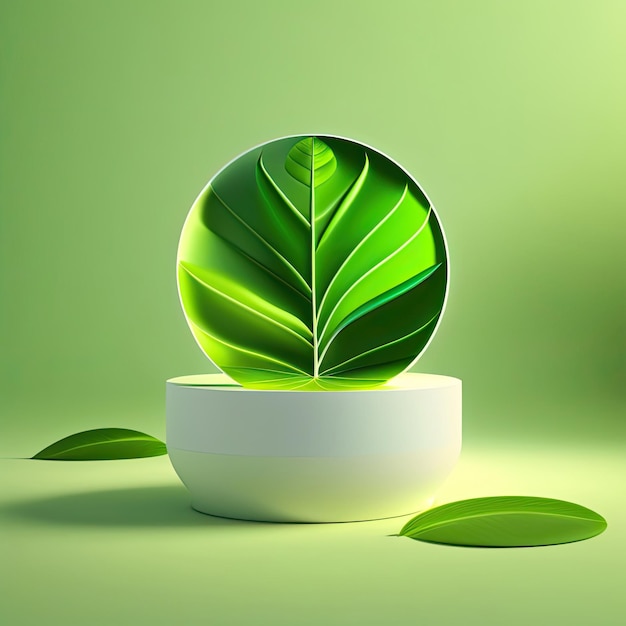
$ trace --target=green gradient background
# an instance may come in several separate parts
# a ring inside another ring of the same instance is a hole
[[[2,48],[1,181],[2,396],[7,412],[3,421],[5,454],[13,452],[25,432],[30,439],[17,453],[27,453],[53,435],[111,422],[163,434],[163,380],[168,377],[211,370],[186,327],[176,294],[175,263],[177,240],[189,207],[208,179],[229,160],[255,144],[286,134],[320,132],[352,137],[388,153],[417,178],[436,206],[448,238],[451,261],[451,296],[438,334],[416,369],[459,376],[465,382],[465,440],[499,437],[623,437],[626,430],[617,405],[624,401],[626,340],[625,315],[626,84],[624,80],[626,7],[623,2],[369,2],[262,2],[3,2],[0,38]]]
[[[189,207],[208,179],[225,163],[253,145],[287,134],[326,133],[351,137],[385,152],[416,177],[437,207],[450,247],[451,285],[447,310],[435,339],[415,370],[459,376],[464,382],[464,439],[467,452],[485,445],[493,452],[524,444],[531,465],[540,445],[544,466],[551,450],[575,450],[540,495],[578,499],[609,517],[609,532],[585,544],[585,556],[549,571],[555,576],[586,567],[607,570],[605,593],[611,592],[610,555],[624,550],[623,533],[609,534],[626,516],[624,509],[606,510],[611,494],[595,487],[621,466],[607,446],[626,442],[626,277],[626,119],[626,3],[619,1],[434,2],[254,2],[6,0],[0,4],[0,292],[1,426],[0,455],[25,456],[74,431],[102,426],[123,426],[164,437],[164,380],[172,376],[212,371],[186,327],[176,292],[175,263],[177,240]],[[25,525],[41,535],[25,535],[22,554],[70,564],[58,581],[79,585],[82,553],[94,540],[122,558],[148,521],[121,523],[75,544],[64,542],[75,526],[55,520],[51,507]],[[338,607],[341,600],[328,594],[328,585],[297,570],[298,546],[315,547],[309,536],[301,543],[287,538],[276,548],[295,551],[270,578],[277,586],[304,583]],[[476,483],[446,492],[459,498],[507,492],[506,483],[485,484],[498,468],[473,475]],[[115,595],[114,562],[95,556],[89,567],[95,584]],[[378,611],[401,605],[404,616],[420,614],[403,595],[402,603],[368,601],[359,623],[381,623]],[[444,563],[496,585],[506,583],[486,562],[459,565],[450,555]],[[253,536],[239,536],[233,567],[254,573]],[[583,485],[564,468],[575,468],[579,446],[594,446],[585,459],[597,472]],[[18,471],[11,485],[43,485],[44,466]],[[255,595],[266,617],[279,609],[279,600]],[[145,590],[185,587],[178,579],[161,578]],[[282,617],[309,605],[294,591]],[[168,537],[160,534],[142,547],[157,556]],[[157,561],[132,571],[137,576],[158,576]],[[550,601],[518,580],[514,583],[537,603]],[[402,581],[407,595],[411,571],[403,552]],[[570,598],[577,581],[567,579],[558,593]],[[604,537],[622,543],[595,553]],[[31,570],[24,569],[16,579],[26,590]],[[473,594],[468,610],[490,605]],[[360,544],[345,558],[368,558]],[[361,588],[386,593],[380,579]],[[173,549],[162,556],[184,569]],[[399,563],[380,553],[383,570]],[[503,604],[494,623],[507,623]],[[194,561],[196,575],[203,576],[202,561]],[[526,487],[543,485],[540,473]],[[322,564],[304,559],[320,575]],[[605,607],[617,612],[617,595]],[[513,606],[516,595],[499,595]]]

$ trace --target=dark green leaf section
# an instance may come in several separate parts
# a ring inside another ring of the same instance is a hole
[[[420,188],[398,166],[379,153],[354,142],[331,137],[311,136],[277,140],[244,154],[214,178],[193,206],[181,236],[178,259],[179,292],[190,327],[201,348],[221,369],[243,385],[258,388],[313,389],[337,389],[378,386],[410,366],[426,346],[438,322],[446,294],[447,262],[443,237],[437,218]]]
[[[335,332],[337,334],[350,324],[360,318],[372,312],[395,299],[404,295],[419,285],[432,275],[442,265],[439,263],[421,272],[415,276],[377,296],[359,307],[353,312],[347,316],[345,320],[340,323]]]
[[[74,434],[60,440],[43,449],[31,458],[42,460],[60,460],[67,461],[90,460],[109,460],[159,456],[167,453],[165,443],[147,434],[134,430],[118,428],[105,428],[85,431]]]
[[[596,512],[577,504],[556,499],[520,496],[499,496],[465,500],[447,504],[434,508],[415,517],[402,528],[399,535],[430,542],[466,546],[499,547],[524,547],[560,544],[583,540],[602,533],[607,527],[606,520]]]
[[[442,267],[440,263],[425,270],[408,280],[376,297],[358,308],[340,323],[326,344],[330,349],[321,351],[322,373],[354,370],[366,366],[370,367],[405,357],[409,365],[415,354],[420,352],[432,334],[432,322],[436,321],[439,311],[436,296],[445,281],[445,275],[442,271],[429,282],[427,281]],[[406,310],[414,310],[418,315],[407,319]],[[346,353],[356,353],[348,362],[342,360]],[[435,297],[431,297],[433,290]]]

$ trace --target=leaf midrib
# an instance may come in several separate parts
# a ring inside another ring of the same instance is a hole
[[[310,185],[309,220],[310,225],[311,271],[311,286],[312,331],[313,361],[313,378],[317,379],[319,375],[320,358],[319,351],[318,322],[317,296],[316,279],[316,254],[317,250],[316,235],[315,194],[315,137],[311,137],[311,148]]]

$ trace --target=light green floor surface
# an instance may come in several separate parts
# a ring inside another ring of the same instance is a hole
[[[459,465],[438,497],[438,502],[490,495],[536,495],[570,500],[590,507],[607,517],[607,532],[589,541],[542,548],[488,549],[441,546],[393,536],[408,518],[346,524],[290,525],[244,522],[204,516],[190,509],[187,493],[176,477],[166,457],[126,461],[90,462],[1,461],[3,483],[0,508],[2,567],[0,621],[8,625],[221,625],[446,625],[623,625],[626,621],[624,558],[626,554],[626,505],[624,495],[626,448],[495,448],[465,449]]]

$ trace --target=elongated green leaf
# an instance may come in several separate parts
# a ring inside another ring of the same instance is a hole
[[[218,367],[242,385],[257,388],[298,389],[345,389],[378,386],[411,366],[425,348],[437,326],[445,300],[448,270],[444,240],[435,212],[418,185],[400,167],[375,150],[347,140],[322,135],[279,139],[247,152],[217,175],[194,203],[182,233],[178,255],[178,286],[187,321],[199,345]]]
[[[104,428],[80,432],[69,436],[54,443],[37,453],[32,459],[73,461],[80,460],[102,460],[125,459],[157,456],[167,454],[165,443],[147,434],[134,430],[118,428]]]
[[[516,496],[501,496],[464,500],[439,506],[414,517],[400,530],[400,535],[429,542],[466,546],[499,547],[524,547],[550,545],[579,541],[602,533],[608,527],[605,519],[590,509],[570,502],[547,498]]]

